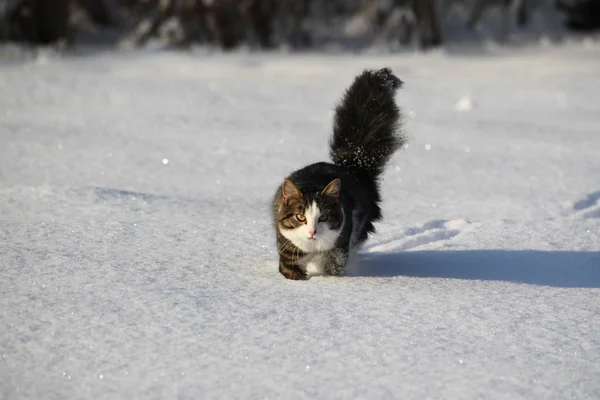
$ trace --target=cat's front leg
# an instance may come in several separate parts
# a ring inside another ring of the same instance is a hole
[[[346,263],[348,258],[348,250],[344,248],[337,248],[327,252],[328,257],[324,268],[326,273],[330,275],[336,276],[340,276],[344,274],[345,270]]]
[[[306,273],[297,265],[288,265],[282,260],[280,260],[279,265],[279,271],[285,278],[293,280],[307,280],[309,279]]]

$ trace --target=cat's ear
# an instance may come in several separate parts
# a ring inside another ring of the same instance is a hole
[[[338,177],[328,184],[325,188],[321,193],[324,196],[328,196],[336,198],[336,199],[339,198],[340,193],[341,189],[341,181]]]
[[[290,199],[296,197],[302,197],[302,194],[298,187],[290,180],[286,179],[283,183],[282,188],[282,192],[284,200],[284,202],[286,202]]]

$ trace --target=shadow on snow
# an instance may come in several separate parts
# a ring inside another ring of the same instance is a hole
[[[399,276],[429,278],[439,278],[504,281],[520,283],[561,287],[600,288],[600,252],[542,251],[527,250],[523,251],[503,250],[474,250],[470,251],[415,251],[391,253],[369,253],[361,254],[356,271],[352,276],[384,277]]]

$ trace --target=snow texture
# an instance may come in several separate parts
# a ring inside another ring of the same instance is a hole
[[[499,50],[489,55],[448,55],[443,53],[391,55],[244,54],[212,55],[193,53],[143,52],[42,58],[0,64],[0,399],[132,399],[313,398],[436,399],[600,399],[600,61],[598,46],[569,45],[543,49]],[[362,69],[389,66],[406,84],[397,96],[404,109],[410,144],[394,157],[382,180],[384,220],[362,251],[349,277],[314,277],[306,282],[287,281],[279,274],[269,214],[270,199],[282,179],[294,169],[327,158],[332,111],[343,90]],[[454,108],[464,98],[477,107]]]

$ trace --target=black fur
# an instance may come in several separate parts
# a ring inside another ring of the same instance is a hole
[[[344,95],[335,112],[333,135],[330,141],[330,153],[333,164],[324,162],[313,164],[292,173],[287,179],[292,181],[302,193],[302,202],[307,203],[316,196],[331,182],[338,177],[341,181],[341,192],[336,203],[340,214],[344,216],[341,231],[334,249],[327,252],[331,259],[328,273],[335,275],[343,272],[349,249],[367,239],[369,233],[375,231],[373,223],[381,218],[379,185],[378,180],[388,160],[406,141],[400,130],[400,110],[394,99],[395,92],[403,84],[387,67],[378,71],[366,70],[356,78]],[[281,186],[275,195],[273,203],[273,214],[280,257],[280,271],[287,279],[307,279],[299,261],[306,255],[283,236],[280,232],[284,220],[290,216],[289,203],[284,201]]]
[[[333,132],[330,142],[330,155],[333,162],[338,165],[367,171],[375,178],[381,174],[386,163],[393,153],[404,144],[405,138],[398,134],[400,127],[400,109],[396,104],[394,98],[395,91],[403,84],[387,67],[376,72],[367,70],[356,78],[353,85],[346,91],[340,104],[336,107]]]

